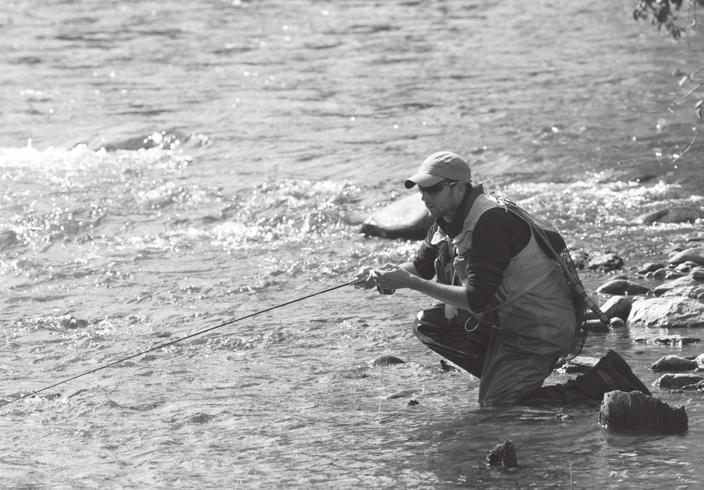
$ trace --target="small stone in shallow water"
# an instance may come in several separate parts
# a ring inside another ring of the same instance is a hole
[[[486,458],[487,463],[492,467],[503,468],[515,468],[518,466],[515,448],[511,440],[506,440],[501,443],[496,445],[489,453]]]
[[[609,323],[609,327],[613,329],[614,328],[621,328],[625,327],[625,323],[624,320],[618,317],[614,317],[610,319]]]
[[[378,358],[373,361],[373,366],[385,366],[402,364],[406,362],[401,359],[392,355],[386,355]]]
[[[71,329],[87,327],[88,323],[86,320],[78,319],[71,315],[62,317],[60,321],[60,325],[64,328]]]
[[[417,400],[413,399],[412,399],[408,401],[407,405],[410,406],[415,406],[419,405],[419,402]]]

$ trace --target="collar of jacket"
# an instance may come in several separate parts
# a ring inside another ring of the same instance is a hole
[[[471,208],[478,196],[484,193],[482,184],[475,185],[470,191],[466,192],[452,219],[449,223],[443,218],[441,217],[436,220],[438,225],[446,234],[452,238],[456,237],[461,232],[464,225],[464,222]]]

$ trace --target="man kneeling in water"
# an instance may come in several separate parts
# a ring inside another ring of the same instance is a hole
[[[435,219],[413,260],[391,270],[373,271],[357,286],[364,288],[377,287],[382,293],[404,288],[417,290],[438,301],[436,305],[419,313],[414,333],[425,345],[480,379],[479,402],[483,405],[553,403],[600,403],[605,393],[613,390],[650,392],[615,351],[610,351],[588,372],[562,385],[542,386],[561,356],[572,351],[582,317],[573,294],[554,254],[555,250],[536,234],[535,223],[521,210],[484,193],[481,185],[473,186],[469,165],[456,153],[441,151],[428,157],[416,173],[405,181],[406,188],[418,187],[425,205]],[[565,247],[563,239],[555,232],[548,238],[560,249]]]

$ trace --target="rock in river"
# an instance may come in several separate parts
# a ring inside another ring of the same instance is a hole
[[[629,392],[613,391],[604,395],[600,410],[599,419],[600,424],[612,430],[619,431],[670,434],[679,434],[688,430],[688,418],[684,407],[674,408],[654,397],[646,395],[638,391]]]
[[[628,319],[628,325],[652,328],[673,328],[696,327],[704,327],[704,303],[694,299],[677,296],[668,297],[646,298],[633,303]]]
[[[684,358],[674,355],[668,355],[661,358],[653,364],[651,365],[651,369],[655,372],[665,372],[690,371],[697,368],[697,362],[694,360]]]
[[[621,295],[625,294],[630,296],[637,295],[643,295],[649,293],[650,289],[647,287],[626,279],[615,279],[602,284],[596,291],[604,294]]]
[[[701,376],[689,374],[664,374],[654,382],[655,385],[663,389],[696,389],[698,384],[704,380]]]
[[[378,358],[373,361],[373,366],[387,366],[392,365],[403,364],[405,361],[395,356],[391,355],[385,355]]]
[[[367,235],[393,239],[398,238],[418,240],[423,239],[428,229],[433,224],[433,219],[422,201],[419,193],[415,192],[391,204],[365,220],[362,224],[360,231]]]

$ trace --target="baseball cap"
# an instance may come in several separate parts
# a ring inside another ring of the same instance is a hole
[[[448,151],[440,151],[431,155],[424,160],[419,169],[414,175],[405,180],[405,186],[408,190],[416,185],[423,187],[427,187],[440,182],[446,179],[471,183],[471,172],[467,163],[458,154]]]

